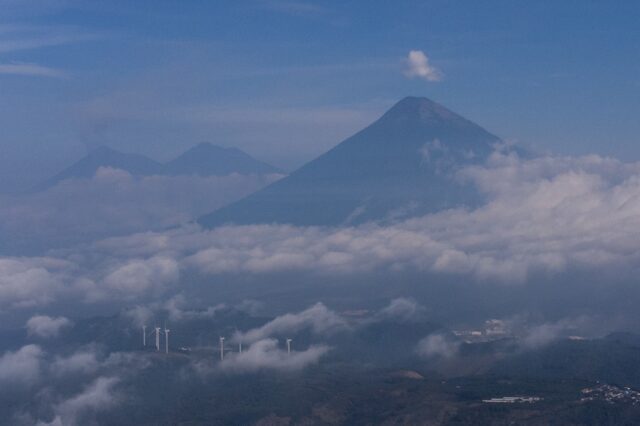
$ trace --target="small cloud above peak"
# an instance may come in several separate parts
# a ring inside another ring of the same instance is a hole
[[[422,50],[411,50],[405,60],[406,65],[405,74],[408,78],[412,78],[416,77],[424,79],[431,82],[441,81],[443,77],[441,71],[431,65],[428,57]]]

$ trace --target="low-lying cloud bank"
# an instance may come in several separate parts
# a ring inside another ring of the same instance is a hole
[[[486,165],[462,169],[456,178],[472,182],[488,196],[488,203],[474,210],[454,209],[385,226],[371,224],[342,228],[296,227],[283,225],[231,226],[208,230],[193,226],[162,232],[150,232],[103,240],[83,247],[37,258],[17,257],[0,259],[0,310],[45,305],[65,295],[89,302],[109,300],[134,300],[174,289],[186,271],[212,275],[233,273],[266,274],[287,271],[304,271],[331,276],[386,271],[408,271],[456,275],[474,280],[515,284],[526,282],[532,274],[554,274],[569,270],[614,271],[618,278],[631,277],[640,261],[640,163],[624,163],[617,160],[595,156],[579,157],[546,157],[524,160],[512,154],[495,153]]]
[[[94,424],[96,413],[113,408],[121,401],[121,395],[117,385],[124,379],[130,379],[140,371],[150,366],[150,362],[142,355],[134,353],[124,353],[116,352],[106,355],[92,345],[65,356],[53,355],[37,345],[30,344],[13,351],[9,351],[0,356],[0,385],[2,397],[6,398],[8,394],[19,398],[20,402],[13,407],[5,407],[4,414],[9,414],[7,410],[12,411],[11,417],[4,420],[17,425],[63,425]]]
[[[198,216],[237,200],[278,179],[281,175],[247,175],[233,174],[226,176],[200,177],[196,176],[153,176],[137,178],[122,170],[105,167],[98,169],[93,178],[66,180],[45,191],[17,196],[0,196],[0,253],[23,253],[38,252],[51,247],[58,247],[90,241],[108,236],[162,229],[191,221]]]
[[[226,358],[220,363],[218,368],[223,371],[237,373],[252,372],[263,369],[268,369],[292,371],[301,369],[318,362],[322,356],[326,354],[330,349],[327,345],[314,345],[302,351],[293,351],[289,353],[285,350],[279,347],[278,340],[269,338],[257,341],[251,344],[249,348],[241,353],[234,354]]]
[[[234,336],[234,341],[245,343],[250,343],[265,339],[271,336],[286,333],[294,333],[307,328],[317,335],[328,335],[347,328],[347,324],[344,319],[321,303],[318,303],[301,312],[297,313],[289,313],[278,317],[258,328],[243,333],[239,332]]]

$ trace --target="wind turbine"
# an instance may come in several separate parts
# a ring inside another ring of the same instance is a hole
[[[239,353],[242,353],[242,342],[239,342]]]
[[[166,328],[164,329],[165,337],[165,353],[169,354],[168,353],[169,349],[169,334],[170,330]]]
[[[161,328],[159,327],[155,327],[155,340],[156,350],[159,351],[160,351],[160,332]]]
[[[224,343],[225,337],[221,337],[219,338],[220,352],[220,359],[221,361],[224,360]]]
[[[290,355],[291,351],[291,345],[292,339],[288,338],[287,340],[286,338],[287,350],[288,355]]]
[[[146,325],[142,325],[142,329],[143,333],[142,335],[143,339],[143,347],[146,347]]]

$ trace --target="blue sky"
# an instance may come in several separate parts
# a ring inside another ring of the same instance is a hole
[[[573,154],[600,153],[632,160],[640,159],[640,149],[636,143],[640,129],[640,32],[637,28],[640,6],[636,1],[504,1],[328,1],[268,0],[224,1],[146,1],[0,0],[0,191],[28,186],[80,157],[88,148],[104,144],[123,150],[143,153],[162,161],[201,141],[237,147],[278,166],[291,169],[319,154],[375,119],[398,99],[408,95],[423,95],[438,101],[502,137],[544,151]],[[429,79],[408,73],[407,58],[411,50],[423,52],[439,78]]]

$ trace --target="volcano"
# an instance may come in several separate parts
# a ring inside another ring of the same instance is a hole
[[[481,201],[481,196],[473,187],[456,179],[456,172],[466,166],[483,163],[501,140],[481,127],[435,102],[423,97],[407,97],[398,102],[375,122],[284,178],[245,198],[202,217],[198,221],[202,226],[211,227],[227,224],[279,224],[332,226],[354,224],[372,221],[391,221],[460,206],[473,206]]]
[[[207,142],[196,145],[173,160],[164,165],[163,173],[169,175],[225,176],[234,173],[249,175],[249,174],[264,175],[262,174],[282,173],[282,171],[264,162],[257,160],[246,153],[236,148],[229,148],[217,146]]]

